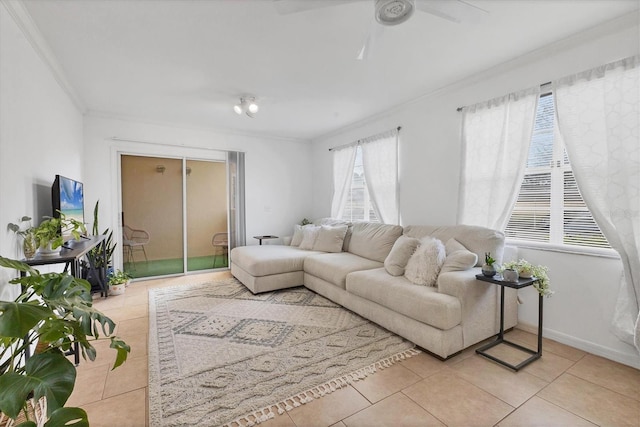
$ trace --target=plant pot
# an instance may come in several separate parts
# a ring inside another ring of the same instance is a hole
[[[517,282],[519,277],[518,273],[516,270],[512,269],[505,269],[502,274],[503,278],[504,281],[511,282]]]
[[[38,247],[37,240],[33,234],[28,234],[24,236],[23,247],[23,251],[24,255],[27,260],[31,259],[34,257]]]
[[[129,287],[131,283],[131,279],[127,280],[125,283],[125,287]]]
[[[50,242],[45,245],[40,245],[39,249],[38,247],[38,252],[41,256],[45,257],[50,256],[58,256],[61,250],[61,247],[54,249],[51,248],[51,242]]]
[[[494,266],[492,265],[485,264],[483,265],[482,266],[482,274],[487,277],[491,277],[495,276],[497,272]]]
[[[22,411],[15,420],[11,419],[1,412],[0,413],[0,427],[13,427],[27,421],[27,416],[29,420],[35,423],[36,427],[43,427],[47,420],[46,413],[46,398],[42,396],[37,403],[34,399],[28,399],[26,402],[26,409],[27,415]]]
[[[115,284],[109,285],[109,294],[112,295],[120,295],[125,293],[126,286],[124,282],[120,284]]]

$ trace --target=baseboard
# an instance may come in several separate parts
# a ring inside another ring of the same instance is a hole
[[[558,342],[590,353],[599,356],[612,360],[619,363],[640,369],[640,356],[636,356],[628,354],[584,340],[553,330],[543,328],[543,336]],[[519,322],[516,328],[533,334],[537,334],[538,329],[537,325],[527,324],[529,323]],[[543,352],[544,355],[544,347]]]

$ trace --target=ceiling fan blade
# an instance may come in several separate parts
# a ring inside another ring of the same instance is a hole
[[[273,0],[274,5],[278,13],[284,15],[302,12],[310,10],[356,2],[357,0],[334,0],[330,1],[324,0]]]
[[[356,59],[360,61],[365,61],[371,58],[374,51],[376,43],[381,37],[384,31],[384,26],[377,24],[374,18],[371,23],[367,36],[361,49],[360,50]]]
[[[456,23],[477,21],[488,15],[488,11],[461,0],[416,0],[415,5],[418,10],[437,16]]]

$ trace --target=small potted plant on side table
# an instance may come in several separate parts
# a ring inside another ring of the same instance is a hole
[[[485,255],[485,262],[482,266],[481,268],[482,270],[482,274],[487,277],[491,277],[495,276],[497,272],[494,264],[495,264],[496,260],[492,257],[490,252],[486,252]]]
[[[521,278],[529,278],[534,277],[538,280],[533,286],[542,296],[549,297],[554,293],[550,288],[548,273],[548,269],[546,266],[538,265],[534,265],[523,259],[516,261],[505,262],[502,268],[515,270]]]
[[[125,288],[129,285],[131,278],[129,274],[120,270],[115,270],[109,277],[109,295],[119,295],[124,294]]]

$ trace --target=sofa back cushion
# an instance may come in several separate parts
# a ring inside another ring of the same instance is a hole
[[[501,264],[503,257],[505,235],[501,232],[484,227],[467,225],[439,226],[419,226],[411,225],[404,227],[404,234],[408,236],[420,239],[426,236],[432,236],[446,243],[450,238],[454,238],[470,251],[476,254],[478,258],[476,266],[481,266],[484,262],[486,252],[490,252],[497,262]]]
[[[334,253],[341,252],[343,247],[344,239],[348,229],[348,225],[345,224],[341,225],[332,226],[324,225],[320,226],[319,234],[318,235],[313,246],[313,250],[325,252],[330,252]]]
[[[359,222],[353,224],[350,238],[348,242],[347,251],[356,255],[372,260],[380,262],[384,262],[395,242],[403,233],[403,229],[401,226],[366,222]]]

